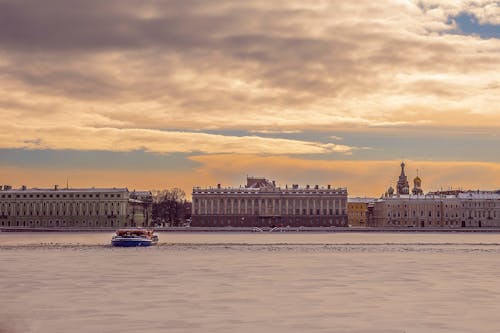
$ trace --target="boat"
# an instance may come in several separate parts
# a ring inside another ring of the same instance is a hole
[[[158,236],[154,235],[154,231],[150,229],[119,229],[113,236],[111,241],[111,245],[117,247],[141,247],[155,245],[158,243]]]

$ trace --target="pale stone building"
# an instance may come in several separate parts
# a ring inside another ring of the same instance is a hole
[[[454,195],[424,195],[420,196],[408,195],[404,195],[382,198],[373,203],[373,212],[369,222],[369,226],[388,227],[430,227],[435,228],[480,227],[500,227],[500,194],[489,192],[464,192]]]
[[[74,189],[61,189],[56,186],[51,189],[28,189],[24,186],[20,189],[14,189],[4,186],[0,191],[0,227],[31,227],[38,228],[76,227],[80,228],[121,227],[127,227],[136,225],[135,217],[130,215],[129,192],[126,188],[96,188]]]
[[[219,185],[214,188],[203,188],[195,187],[192,194],[193,202],[191,226],[244,226],[248,227],[255,226],[259,227],[276,226],[347,226],[347,188],[321,187],[317,185],[301,187],[297,185],[278,187],[275,183],[263,178],[247,177],[247,186],[236,188],[224,188]]]
[[[422,181],[418,175],[414,180],[414,185],[410,195],[407,178],[405,174],[405,165],[404,161],[401,165],[401,172],[396,187],[396,195],[393,188],[389,187],[383,197],[368,206],[368,225],[378,227],[417,227],[424,228],[429,227],[433,228],[482,227],[500,227],[500,193],[496,192],[451,190],[442,192],[435,192],[424,195],[422,188]]]
[[[129,193],[128,208],[128,218],[130,226],[135,227],[148,227],[153,225],[152,217],[152,209],[153,199],[151,191],[135,191],[135,190]]]

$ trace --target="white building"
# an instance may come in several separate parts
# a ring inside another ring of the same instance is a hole
[[[434,227],[438,228],[457,227],[500,227],[500,194],[492,192],[476,192],[470,191],[449,195],[440,195],[436,194],[428,195],[399,195],[382,198],[374,202],[372,211],[369,217],[369,225],[373,226],[392,227]]]
[[[263,178],[247,177],[247,186],[236,188],[223,188],[219,185],[214,188],[203,188],[195,187],[192,194],[193,204],[191,226],[243,226],[247,227],[256,226],[260,227],[269,226],[347,226],[347,188],[334,188],[329,185],[324,187],[318,185],[301,187],[297,185],[278,187],[275,183]]]
[[[134,223],[128,217],[128,209],[129,193],[126,188],[97,188],[75,189],[60,189],[56,186],[52,189],[28,189],[24,187],[20,189],[14,189],[4,186],[0,191],[0,227],[127,227]]]

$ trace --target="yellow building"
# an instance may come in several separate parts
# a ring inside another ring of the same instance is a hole
[[[367,220],[368,204],[376,200],[373,198],[348,198],[347,207],[348,218],[348,222],[350,226],[359,227],[359,226],[363,227],[367,226]]]

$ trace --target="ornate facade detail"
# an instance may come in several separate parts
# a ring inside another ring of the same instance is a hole
[[[412,194],[415,195],[423,195],[423,191],[421,187],[421,180],[419,176],[418,175],[418,170],[417,172],[417,176],[418,177],[414,178],[414,186],[412,190]]]
[[[409,185],[407,177],[404,170],[405,166],[405,164],[403,161],[401,164],[401,172],[397,185],[397,194],[400,195],[404,195],[409,194]]]

